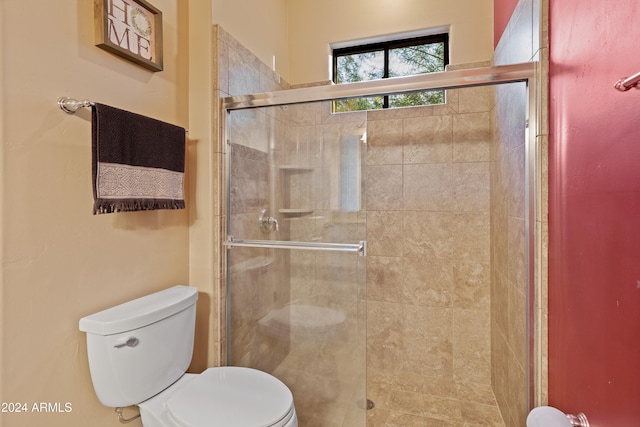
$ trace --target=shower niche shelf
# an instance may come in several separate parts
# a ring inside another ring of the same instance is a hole
[[[309,172],[313,171],[313,167],[309,166],[301,165],[281,165],[280,164],[279,169],[284,172],[297,173]]]
[[[282,204],[283,208],[278,209],[278,213],[285,219],[294,219],[304,217],[313,214],[314,210],[308,207],[304,207],[306,203],[301,203],[303,207],[291,207],[291,201],[292,197],[291,192],[292,184],[291,180],[296,180],[297,184],[306,188],[310,185],[311,175],[306,174],[313,172],[314,168],[306,165],[292,164],[278,165],[278,167],[282,175]]]
[[[296,217],[304,216],[312,214],[314,212],[313,209],[297,208],[287,208],[285,209],[279,209],[278,212],[284,216],[289,218]]]

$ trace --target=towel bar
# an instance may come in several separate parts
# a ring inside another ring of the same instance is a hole
[[[639,85],[640,83],[640,72],[634,75],[626,78],[623,78],[617,81],[614,86],[616,89],[622,92],[630,90],[632,88],[640,89]]]
[[[79,109],[84,108],[88,108],[95,105],[94,102],[87,99],[81,100],[77,100],[73,98],[66,97],[62,97],[58,99],[57,103],[61,110],[68,114],[75,114]],[[187,133],[190,131],[186,128],[185,131]]]

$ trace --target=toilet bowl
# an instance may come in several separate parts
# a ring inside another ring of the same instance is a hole
[[[85,317],[80,320],[80,330],[86,332],[89,364],[93,386],[97,396],[103,405],[118,408],[135,405],[139,407],[143,427],[297,427],[298,423],[292,394],[286,385],[276,378],[262,371],[240,367],[212,367],[199,374],[185,374],[192,357],[195,327],[195,304],[198,294],[196,287],[176,286]]]

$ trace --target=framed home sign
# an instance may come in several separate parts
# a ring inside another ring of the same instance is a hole
[[[144,0],[94,0],[96,46],[151,70],[156,71],[163,70],[162,12]]]

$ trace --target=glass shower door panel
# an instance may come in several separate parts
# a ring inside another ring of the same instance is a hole
[[[268,372],[285,382],[292,391],[301,427],[362,427],[366,425],[365,355],[366,323],[365,276],[366,258],[352,251],[366,236],[365,215],[362,198],[365,115],[357,114],[331,115],[331,103],[326,102],[236,111],[231,111],[228,118],[229,190],[227,236],[228,361],[230,365],[248,366]],[[331,250],[335,245],[343,253]]]

